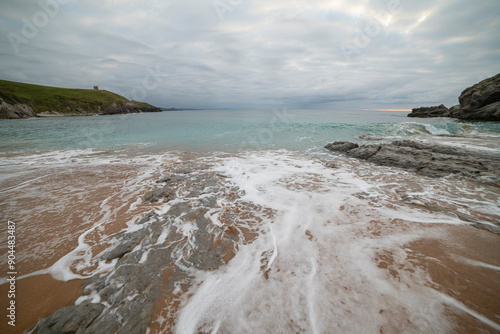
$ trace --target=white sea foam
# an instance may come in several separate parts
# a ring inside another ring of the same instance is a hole
[[[214,171],[227,175],[243,194],[241,200],[276,210],[275,216],[262,226],[260,236],[250,244],[240,246],[236,255],[229,264],[213,272],[198,272],[192,290],[193,296],[186,300],[180,312],[176,329],[176,333],[217,332],[379,332],[382,327],[384,332],[401,331],[417,332],[433,329],[443,333],[452,329],[445,316],[442,301],[426,284],[431,280],[426,272],[409,264],[407,258],[411,251],[401,246],[422,237],[418,229],[401,232],[387,230],[380,238],[370,234],[370,227],[374,221],[389,226],[396,220],[412,223],[447,224],[465,224],[459,218],[440,212],[429,212],[405,205],[385,205],[393,194],[380,186],[380,182],[361,178],[352,172],[348,166],[333,170],[316,161],[283,151],[254,153],[226,159]],[[378,267],[375,258],[382,252],[390,252],[395,263],[412,271],[400,270],[397,280],[389,276],[387,271]]]
[[[442,136],[445,135],[451,135],[451,134],[448,130],[440,128],[438,128],[435,126],[431,124],[424,124],[425,129],[432,135]]]
[[[426,332],[432,329],[438,332],[450,332],[452,328],[445,315],[445,303],[463,311],[461,305],[443,299],[428,286],[432,282],[428,274],[408,261],[412,251],[403,246],[422,237],[418,228],[412,229],[411,224],[467,224],[455,212],[466,215],[474,211],[479,219],[500,216],[498,193],[457,179],[429,179],[389,167],[381,167],[322,152],[294,153],[287,151],[264,151],[228,157],[222,154],[199,159],[200,163],[217,164],[208,171],[225,175],[224,182],[228,183],[224,193],[237,188],[240,203],[249,203],[272,210],[273,215],[263,216],[260,224],[248,223],[244,217],[236,217],[235,225],[250,226],[259,234],[251,243],[239,243],[235,257],[227,264],[209,273],[181,266],[185,249],[173,249],[172,256],[177,265],[195,277],[189,294],[185,295],[176,328],[177,333],[214,332],[379,332],[382,327],[385,332]],[[55,279],[68,280],[114,270],[117,260],[106,262],[98,259],[88,238],[91,234],[100,235],[120,210],[129,212],[140,208],[145,188],[155,188],[155,175],[161,174],[166,162],[184,163],[173,154],[130,157],[129,164],[140,166],[136,176],[122,182],[123,195],[118,192],[99,203],[97,219],[86,222],[88,228],[78,234],[78,246],[49,267],[18,278],[50,273]],[[87,151],[64,162],[65,166],[98,166],[102,164],[124,164],[113,157],[100,154],[91,157]],[[197,227],[179,217],[170,223],[186,238],[192,250],[197,247],[194,235]],[[216,206],[204,215],[216,228],[224,226],[221,216],[223,211],[232,207],[220,197]],[[377,265],[379,254],[390,253],[399,276],[395,278]],[[151,223],[135,224],[143,216],[133,216],[119,233],[132,233]],[[163,216],[181,198],[159,205],[150,209]],[[165,225],[155,244],[160,245],[166,241],[170,227]],[[189,198],[194,202],[214,193],[215,189],[205,188],[199,198]],[[114,247],[112,236],[102,235],[100,241]],[[336,159],[337,168],[325,167],[325,159]],[[470,264],[498,270],[495,266],[477,261]],[[138,262],[144,264],[150,253],[146,249]],[[77,301],[89,300],[99,302],[92,294]],[[464,310],[487,324],[488,319]],[[16,190],[34,183],[35,179],[19,185]],[[438,206],[440,210],[430,210],[425,207],[430,204]],[[378,228],[382,229],[379,234],[372,231]],[[44,167],[42,163],[30,167]],[[400,222],[405,228],[398,229]]]
[[[108,243],[110,247],[115,246],[104,232],[107,226],[113,224],[119,212],[131,212],[131,218],[122,232],[129,233],[145,227],[136,223],[144,215],[134,216],[134,212],[139,208],[148,186],[154,187],[155,176],[167,165],[178,158],[171,153],[157,155],[123,156],[117,159],[118,152],[101,152],[103,151],[87,150],[65,150],[42,153],[18,155],[2,158],[2,169],[5,181],[14,185],[4,188],[0,194],[13,199],[26,197],[25,193],[36,196],[34,184],[46,191],[42,196],[49,196],[46,201],[51,203],[50,206],[39,206],[38,210],[50,212],[65,212],[69,216],[73,213],[67,212],[65,199],[71,194],[85,202],[91,202],[85,198],[91,191],[100,187],[113,189],[106,198],[82,217],[83,223],[71,227],[77,234],[66,233],[57,239],[49,238],[44,244],[40,244],[30,252],[20,251],[17,258],[21,261],[35,261],[43,252],[44,260],[50,259],[50,255],[67,239],[71,243],[77,240],[77,246],[72,250],[58,259],[54,259],[50,266],[19,276],[18,279],[45,274],[50,274],[56,279],[64,281],[87,278],[94,274],[110,271],[116,263],[116,260],[106,263],[98,260],[92,246]],[[43,216],[26,208],[22,212],[18,210],[8,218],[18,222],[18,228],[31,229],[30,236],[35,238],[38,233],[46,238],[47,231],[39,230],[34,217]],[[54,176],[62,171],[72,176],[81,172],[91,175],[96,172],[109,174],[109,181],[96,185],[91,183],[74,185],[74,180],[62,180],[52,184]],[[123,179],[120,170],[133,175]],[[159,210],[169,210],[163,205],[158,205]],[[25,190],[26,186],[32,188],[31,194]],[[116,167],[117,173],[109,170]],[[19,218],[24,214],[28,216],[23,219]],[[133,167],[136,174],[130,173]],[[56,200],[51,200],[57,196]]]

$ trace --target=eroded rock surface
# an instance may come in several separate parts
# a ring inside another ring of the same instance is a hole
[[[162,215],[152,212],[136,223],[135,231],[122,233],[114,237],[114,245],[98,256],[101,261],[116,261],[115,268],[108,273],[94,276],[83,286],[83,294],[78,305],[62,308],[49,317],[40,321],[37,325],[38,333],[145,333],[150,323],[158,303],[165,303],[173,297],[188,290],[194,271],[212,271],[227,263],[234,255],[236,245],[238,241],[246,238],[239,228],[235,227],[237,222],[220,206],[221,201],[232,204],[239,198],[237,189],[233,188],[222,175],[206,170],[206,166],[194,166],[187,169],[179,170],[157,182],[167,187],[168,198],[165,198],[163,188],[149,195],[156,200],[162,200],[171,205],[167,213]],[[248,204],[248,212],[255,212],[260,209]],[[238,201],[239,206],[247,205]]]
[[[359,145],[355,143],[345,142],[335,142],[324,146],[331,151],[342,152],[351,157],[369,161],[380,165],[397,167],[417,172],[419,174],[432,177],[442,177],[451,174],[458,174],[468,176],[482,182],[495,185],[500,186],[500,157],[480,152],[474,152],[463,149],[438,145],[427,144],[406,140],[392,142],[388,144],[381,144]]]
[[[424,118],[431,117],[451,117],[466,120],[500,121],[500,74],[497,75],[486,79],[464,90],[459,97],[459,105],[453,107],[449,109],[442,105],[435,107],[427,107],[415,108],[407,117],[420,117]]]
[[[442,104],[440,106],[426,107],[414,108],[410,114],[409,113],[408,117],[418,117],[422,118],[439,117],[450,117],[451,113],[449,109]]]
[[[37,116],[33,109],[25,104],[20,103],[16,104],[10,104],[6,102],[0,98],[0,119],[17,119],[37,117]]]

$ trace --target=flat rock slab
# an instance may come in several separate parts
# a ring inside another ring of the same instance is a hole
[[[325,146],[326,149],[336,152],[341,152],[351,157],[364,160],[385,166],[392,166],[414,171],[419,174],[432,177],[441,177],[453,174],[457,174],[467,176],[482,182],[495,185],[500,187],[500,158],[479,152],[473,152],[463,149],[437,145],[427,144],[406,140],[402,141],[397,141],[387,144],[381,144],[359,145],[355,143],[347,142],[334,142]]]
[[[232,257],[235,245],[242,236],[235,232],[231,225],[222,225],[211,220],[209,213],[215,210],[222,210],[216,205],[222,198],[234,202],[238,197],[224,192],[228,187],[227,180],[214,172],[206,171],[202,165],[191,169],[176,171],[176,175],[163,179],[160,183],[167,183],[169,187],[153,191],[148,197],[148,201],[155,201],[166,197],[170,202],[171,208],[163,215],[152,212],[136,223],[137,230],[119,234],[113,238],[113,246],[98,258],[105,261],[117,261],[114,269],[107,273],[91,277],[83,287],[82,296],[84,301],[78,305],[62,308],[47,318],[40,320],[37,326],[37,333],[146,333],[157,304],[181,290],[185,291],[190,284],[193,271],[212,271],[227,263]]]

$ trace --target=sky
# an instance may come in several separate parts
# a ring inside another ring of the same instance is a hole
[[[0,79],[68,88],[91,88],[95,85],[134,100],[145,101],[160,107],[258,109],[285,107],[291,109],[410,109],[416,107],[444,104],[449,107],[458,104],[458,97],[465,88],[500,72],[500,2],[496,0],[296,0],[35,0],[0,0]]]

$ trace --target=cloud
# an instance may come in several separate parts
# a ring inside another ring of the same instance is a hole
[[[0,3],[0,71],[3,79],[66,87],[91,88],[94,84],[135,99],[142,99],[157,105],[167,107],[218,108],[271,108],[285,104],[289,108],[348,108],[352,109],[405,108],[431,104],[456,104],[459,93],[469,85],[500,72],[500,7],[495,0],[485,0],[478,3],[463,0],[443,1],[372,0],[298,1],[273,0],[264,1],[246,0],[182,1],[92,0],[86,1],[64,0],[19,1],[7,0]]]

